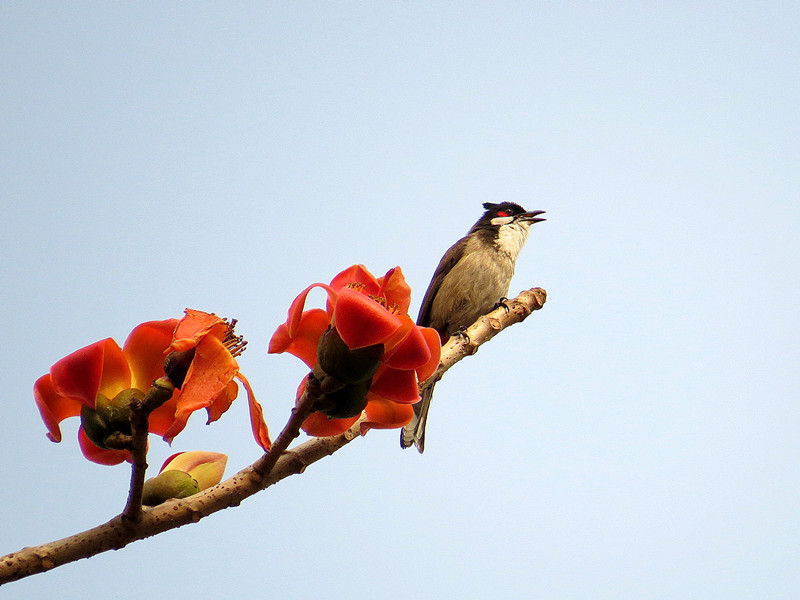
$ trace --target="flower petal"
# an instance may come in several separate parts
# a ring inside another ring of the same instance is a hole
[[[238,396],[238,386],[236,382],[231,380],[223,389],[217,397],[213,399],[211,403],[206,408],[208,416],[207,425],[219,419],[230,407],[232,403]]]
[[[130,367],[132,382],[131,387],[147,392],[153,381],[164,375],[164,359],[166,350],[170,347],[174,332],[179,323],[179,319],[169,319],[160,321],[151,321],[143,323],[134,328],[124,343],[122,351],[125,356]]]
[[[373,395],[367,405],[366,410],[367,419],[363,424],[365,428],[384,429],[398,428],[406,425],[411,421],[413,414],[413,405],[409,404],[401,404],[382,398],[378,398]]]
[[[178,397],[177,408],[175,414],[175,422],[164,434],[164,439],[171,442],[178,433],[183,430],[190,415],[195,411],[210,406],[224,392],[238,370],[238,365],[222,342],[215,337],[205,337],[197,346],[196,353]]]
[[[381,343],[391,336],[402,324],[400,318],[366,295],[349,288],[344,288],[339,292],[334,315],[335,325],[342,339],[349,348],[355,349]]]
[[[53,387],[50,373],[39,378],[34,385],[34,397],[41,416],[48,430],[47,436],[51,441],[58,442],[62,441],[62,436],[59,424],[66,418],[80,415],[83,404],[75,399],[59,395]]]
[[[330,283],[330,288],[337,293],[342,289],[353,283],[361,284],[364,293],[376,295],[379,293],[381,287],[379,282],[367,269],[363,264],[358,264],[347,268],[335,276]]]
[[[288,312],[286,324],[290,337],[294,337],[301,323],[302,317],[305,314],[303,310],[308,293],[315,287],[321,287],[328,293],[328,302],[329,306],[336,301],[337,294],[326,284],[317,283],[311,285],[298,295],[292,303]],[[332,310],[327,313],[331,314]]]
[[[384,365],[377,373],[370,388],[370,392],[377,394],[382,397],[403,404],[412,404],[419,401],[418,384],[416,372],[408,370],[398,370]]]
[[[385,297],[388,306],[396,307],[397,311],[402,314],[407,314],[410,306],[411,298],[411,288],[407,283],[400,267],[398,266],[388,271],[383,277],[378,279],[381,286],[379,295]]]
[[[413,370],[427,364],[431,357],[431,351],[425,338],[418,326],[412,325],[405,336],[394,347],[388,348],[382,360],[387,365],[398,369]]]
[[[112,398],[120,391],[130,387],[130,370],[121,349],[113,339],[107,338],[78,350],[56,362],[50,369],[53,388],[59,395],[74,399],[91,408],[95,407],[95,401],[98,391]]]
[[[215,314],[186,308],[184,317],[177,323],[172,336],[172,342],[169,347],[169,351],[184,351],[196,346],[204,339],[210,335],[221,340],[225,337],[228,329],[227,323]]]
[[[314,412],[303,422],[302,429],[309,435],[319,437],[326,437],[340,434],[347,430],[358,420],[359,416],[345,419],[330,419],[321,412]]]
[[[419,381],[422,382],[429,378],[435,372],[439,365],[441,357],[441,339],[437,331],[431,328],[423,327],[420,330],[428,346],[430,353],[430,358],[426,364],[417,368],[417,376]]]
[[[270,339],[268,353],[277,353],[288,352],[301,359],[311,368],[317,363],[317,347],[321,336],[330,323],[330,318],[327,312],[321,309],[311,309],[302,313],[300,321],[293,336],[289,336],[289,327],[285,324],[281,324]]]
[[[167,431],[175,424],[175,414],[177,409],[178,403],[177,399],[180,395],[180,391],[176,390],[170,399],[150,414],[149,419],[149,425],[148,429],[150,433],[164,436]]]
[[[262,407],[257,401],[251,386],[249,382],[241,373],[237,373],[236,378],[240,380],[246,391],[248,399],[249,408],[252,432],[257,443],[264,451],[269,451],[271,447],[271,440],[269,435],[268,428],[264,420]]]
[[[89,460],[98,464],[110,466],[116,465],[131,460],[131,455],[129,451],[125,450],[112,450],[100,448],[90,441],[82,428],[79,428],[78,437],[81,450],[85,457]]]

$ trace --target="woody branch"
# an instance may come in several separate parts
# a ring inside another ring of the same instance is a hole
[[[107,522],[91,529],[53,542],[26,548],[0,557],[0,585],[52,569],[65,564],[110,550],[120,549],[132,542],[192,523],[220,510],[239,505],[241,501],[291,475],[300,474],[310,465],[338,450],[361,434],[361,419],[341,435],[309,440],[292,449],[288,449],[289,444],[299,436],[301,424],[310,413],[318,391],[312,385],[294,408],[291,417],[270,450],[255,462],[221,483],[185,499],[173,500],[152,508],[143,510],[135,521],[120,514]],[[451,338],[443,348],[439,368],[421,387],[425,387],[439,380],[448,369],[506,328],[525,319],[535,310],[541,309],[546,300],[546,291],[540,288],[531,288],[481,318],[465,331],[466,335]]]

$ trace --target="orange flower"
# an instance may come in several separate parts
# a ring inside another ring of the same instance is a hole
[[[256,400],[248,380],[240,372],[235,357],[242,352],[244,344],[241,338],[233,335],[233,325],[214,315],[187,308],[185,317],[178,323],[168,352],[194,350],[194,356],[181,389],[174,414],[174,421],[164,434],[164,438],[170,441],[183,429],[189,417],[194,411],[205,408],[208,414],[208,423],[215,421],[228,409],[238,394],[237,378],[242,384],[247,394],[253,435],[257,443],[265,450],[269,450],[271,443],[260,404]]]
[[[49,373],[39,378],[34,385],[35,400],[52,441],[61,442],[60,422],[67,418],[83,414],[87,416],[86,425],[94,428],[102,419],[95,412],[99,405],[106,406],[118,397],[124,399],[133,395],[144,396],[154,380],[164,376],[164,358],[169,351],[195,349],[195,355],[181,389],[174,392],[171,398],[149,415],[149,431],[161,435],[168,443],[183,429],[191,412],[200,408],[207,408],[210,422],[217,419],[228,407],[239,391],[233,377],[241,380],[248,393],[254,434],[258,443],[265,449],[269,447],[269,437],[258,405],[246,380],[238,371],[238,366],[223,340],[230,344],[230,327],[217,316],[189,310],[183,320],[174,319],[146,322],[134,328],[121,349],[111,337],[73,352],[54,364]],[[91,440],[83,425],[79,430],[79,444],[86,458],[100,464],[113,465],[130,459],[130,451],[103,447]],[[124,419],[113,422],[123,434],[125,426]]]
[[[419,400],[418,383],[431,375],[439,364],[440,344],[438,335],[433,329],[416,326],[407,313],[410,303],[410,290],[399,267],[390,270],[382,277],[376,278],[362,265],[354,265],[335,276],[329,285],[318,283],[307,287],[291,304],[286,323],[280,325],[271,338],[269,353],[288,352],[298,357],[313,369],[319,362],[318,351],[323,334],[333,328],[349,350],[378,348],[380,365],[370,380],[366,397],[367,428],[398,428],[408,423],[413,413],[411,405]],[[343,432],[359,417],[331,419],[321,412],[315,412],[304,424],[303,429],[311,435],[325,436]],[[327,291],[326,309],[304,309],[307,295],[315,286]],[[305,379],[298,391],[298,399],[304,388]]]

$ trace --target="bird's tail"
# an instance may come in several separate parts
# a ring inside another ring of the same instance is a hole
[[[407,448],[414,444],[420,453],[424,452],[425,430],[428,413],[433,393],[434,385],[432,385],[422,391],[420,402],[413,405],[414,415],[410,423],[404,427],[401,433],[401,448]]]

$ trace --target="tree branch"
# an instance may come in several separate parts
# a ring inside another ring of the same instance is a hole
[[[446,371],[463,358],[476,353],[479,346],[490,340],[505,328],[522,321],[528,317],[533,311],[541,309],[546,301],[546,291],[541,288],[531,288],[520,293],[516,298],[505,301],[504,305],[481,317],[461,335],[452,336],[443,347],[439,366],[432,376],[420,385],[420,390],[427,388],[440,380]]]
[[[195,523],[214,512],[238,505],[246,498],[292,475],[300,474],[310,465],[324,457],[332,454],[360,435],[363,417],[341,435],[324,438],[313,438],[288,451],[288,446],[299,434],[299,427],[308,415],[319,391],[313,388],[306,392],[293,410],[292,415],[270,450],[253,464],[217,485],[185,499],[173,500],[152,508],[143,509],[138,520],[132,521],[121,514],[103,524],[83,532],[52,542],[33,547],[27,547],[0,558],[0,585],[52,569],[58,566],[110,550],[120,549],[134,541],[147,538],[190,523]],[[461,336],[454,337],[443,347],[440,365],[435,374],[419,387],[424,388],[441,378],[448,369],[464,357],[475,353],[479,346],[492,338],[504,328],[519,322],[543,306],[547,296],[542,288],[533,288],[506,302],[507,307],[501,307],[482,317]]]

